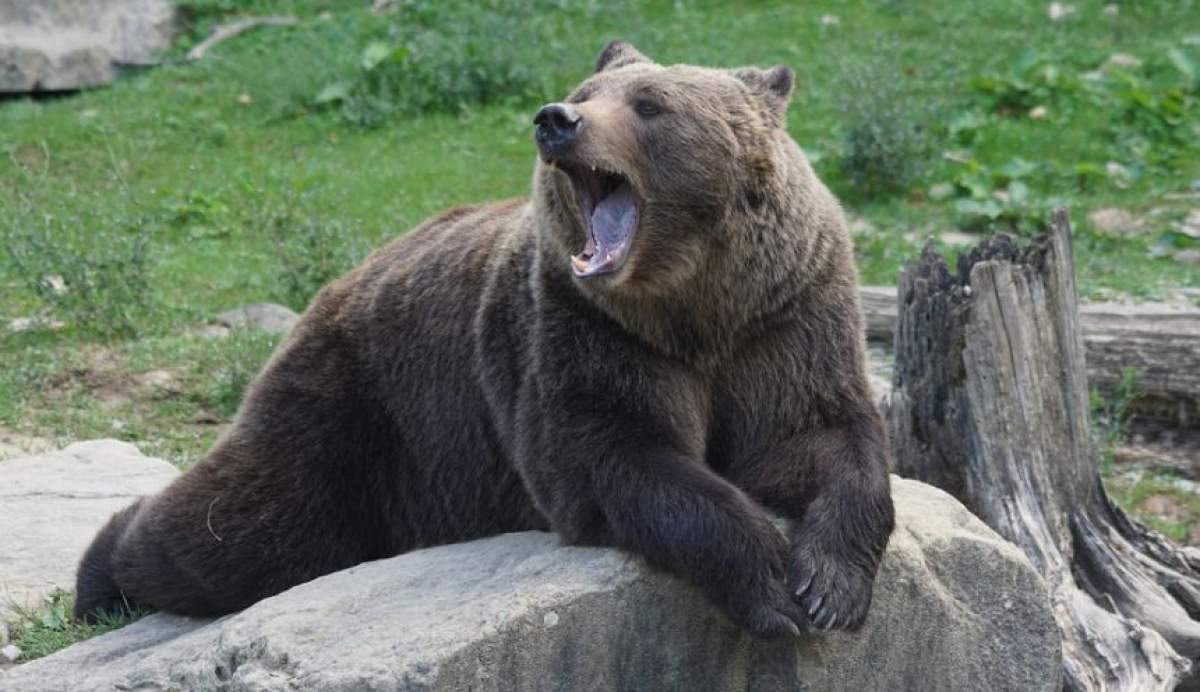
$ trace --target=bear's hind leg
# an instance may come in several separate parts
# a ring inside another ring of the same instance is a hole
[[[130,601],[117,584],[114,563],[119,545],[135,515],[145,501],[143,497],[115,514],[95,537],[80,562],[77,573],[74,612],[76,618],[89,623],[104,615],[116,615],[134,610],[139,606]]]

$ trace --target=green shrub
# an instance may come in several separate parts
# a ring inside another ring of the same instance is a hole
[[[844,148],[838,164],[840,176],[851,185],[844,193],[851,198],[864,199],[886,197],[906,192],[926,174],[932,151],[931,125],[935,121],[931,109],[921,106],[898,85],[897,76],[877,65],[861,70],[848,79],[847,90],[848,100],[842,105],[847,129]]]
[[[16,199],[0,220],[0,238],[11,273],[50,314],[72,326],[104,338],[132,337],[142,332],[155,306],[149,286],[153,259],[151,244],[153,220],[139,208],[107,216],[67,211],[63,205],[22,196]]]
[[[222,417],[231,418],[237,411],[250,384],[266,362],[280,341],[279,335],[252,328],[233,329],[228,336],[217,343],[218,351],[216,367],[212,372],[207,403],[215,408]]]
[[[18,604],[10,604],[14,615],[12,640],[22,651],[20,661],[25,662],[46,656],[83,640],[118,629],[137,620],[146,615],[148,611],[140,610],[121,615],[101,615],[95,624],[86,624],[73,618],[74,594],[57,589],[45,597],[40,608],[27,608]]]
[[[297,311],[302,311],[321,288],[361,262],[367,252],[361,234],[343,221],[318,217],[308,212],[307,205],[290,197],[287,203],[268,214],[264,222],[279,266],[277,298]]]
[[[365,26],[355,64],[313,94],[314,106],[336,108],[342,117],[359,125],[374,126],[394,114],[410,114],[425,111],[458,111],[489,102],[544,99],[565,89],[572,74],[578,74],[579,45],[565,45],[560,37],[571,34],[563,29],[590,26],[597,36],[593,50],[599,50],[603,27],[636,22],[637,6],[628,0],[617,0],[601,4],[576,0],[492,0],[476,3],[449,3],[432,0],[411,0],[397,3],[382,26]]]

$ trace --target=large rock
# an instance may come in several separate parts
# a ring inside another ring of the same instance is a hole
[[[915,482],[893,479],[899,522],[884,559],[872,610],[863,630],[764,643],[746,636],[710,606],[696,590],[618,551],[564,547],[551,534],[525,533],[424,550],[363,565],[304,584],[235,615],[211,622],[159,614],[0,676],[0,688],[26,691],[135,689],[140,690],[601,690],[947,690],[1031,691],[1059,689],[1059,638],[1042,582],[1025,557],[943,492]]]
[[[173,32],[174,10],[170,0],[0,0],[0,92],[23,92],[69,90],[105,84],[114,79],[120,66],[152,64],[159,52],[169,47]]]
[[[178,475],[178,470],[169,463],[143,456],[133,445],[112,440],[99,440],[72,444],[62,450],[41,455],[0,461],[0,620],[4,619],[6,607],[10,601],[22,606],[35,605],[42,596],[57,587],[73,590],[77,563],[97,531],[111,515],[141,495],[156,492]]]

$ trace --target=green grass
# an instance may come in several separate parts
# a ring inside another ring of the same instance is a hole
[[[887,0],[832,3],[540,0],[529,10],[514,0],[470,4],[408,0],[396,14],[372,15],[363,0],[186,0],[188,28],[162,66],[123,78],[110,87],[64,97],[0,100],[0,241],[0,413],[0,427],[61,441],[107,436],[124,439],[185,468],[198,459],[232,417],[247,383],[276,342],[250,333],[213,341],[196,333],[217,311],[268,299],[301,307],[321,281],[434,212],[454,205],[527,194],[534,160],[530,118],[535,109],[586,76],[604,40],[623,36],[657,61],[728,65],[789,63],[798,73],[788,126],[828,183],[871,228],[856,238],[860,274],[867,283],[890,284],[927,239],[950,229],[1036,231],[1046,208],[1064,202],[1074,211],[1079,286],[1086,296],[1156,298],[1200,283],[1200,270],[1172,261],[1168,250],[1197,245],[1171,226],[1199,201],[1181,196],[1200,175],[1200,111],[1195,73],[1200,61],[1200,36],[1194,0],[1121,1],[1117,18],[1102,13],[1103,1],[1075,2],[1075,16],[1051,23],[1042,0],[999,3]],[[199,63],[183,61],[185,50],[225,19],[240,14],[295,13],[298,27],[259,29],[221,44]],[[1136,237],[1109,237],[1088,226],[1087,211],[1119,206],[1152,220]],[[8,333],[7,319],[38,314],[64,321],[64,328]],[[1139,68],[1087,78],[1112,52],[1132,53],[1144,62]],[[83,303],[54,292],[51,275],[97,288]],[[1114,181],[1104,171],[1109,161],[1124,165],[1130,179]],[[1028,116],[1036,105],[1047,109],[1043,120]]]
[[[41,605],[35,608],[15,607],[16,618],[12,625],[11,640],[22,652],[19,662],[25,662],[46,656],[79,641],[115,630],[139,619],[145,615],[142,611],[122,616],[104,616],[91,625],[73,619],[71,615],[74,599],[71,594],[58,589],[49,594]]]
[[[1175,485],[1176,478],[1166,474],[1156,473],[1143,473],[1133,479],[1126,477],[1106,479],[1105,486],[1114,500],[1140,522],[1180,544],[1192,543],[1194,525],[1200,518],[1200,495]],[[1150,500],[1171,507],[1171,516],[1163,516],[1152,511]]]

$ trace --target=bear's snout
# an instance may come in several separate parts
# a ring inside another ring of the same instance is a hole
[[[575,141],[584,121],[581,113],[570,105],[561,103],[552,103],[544,106],[535,114],[534,123],[536,125],[535,138],[540,149],[544,155],[554,157],[561,156],[567,152]]]

